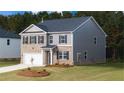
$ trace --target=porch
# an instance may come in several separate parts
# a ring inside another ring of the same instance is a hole
[[[43,55],[43,59],[44,65],[52,65],[53,63],[53,54],[56,53],[57,49],[56,45],[50,45],[41,47],[42,49]]]

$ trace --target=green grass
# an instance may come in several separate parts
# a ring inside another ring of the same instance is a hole
[[[52,67],[39,67],[31,68],[35,70],[40,70],[45,69],[51,73],[50,76],[44,77],[27,77],[19,76],[16,74],[20,71],[16,71],[4,73],[0,74],[0,80],[10,80],[14,81],[17,80],[21,81],[19,80],[28,81],[26,80],[31,81],[59,81],[57,80],[62,81],[60,80],[67,81],[65,80],[71,81],[76,80],[80,81],[78,80],[85,81],[83,80],[87,81],[86,80],[90,81],[91,80],[96,81],[100,80],[100,81],[102,80],[109,81],[107,80],[111,81],[115,80],[119,81],[120,80],[124,80],[124,63],[108,63],[104,64],[98,64],[92,65],[80,66],[76,66],[68,68]]]
[[[19,64],[19,60],[0,60],[0,67],[2,67],[14,65]]]

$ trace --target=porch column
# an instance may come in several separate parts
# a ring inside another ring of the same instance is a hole
[[[51,61],[50,63],[52,66],[53,62],[53,53],[51,48],[50,50],[50,61]]]

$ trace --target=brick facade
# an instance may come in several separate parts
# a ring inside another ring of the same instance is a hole
[[[72,46],[58,46],[57,49],[57,51],[69,51],[69,59],[67,60],[68,59],[60,60],[62,59],[57,59],[57,53],[54,53],[53,56],[53,64],[57,63],[62,64],[68,64],[73,65],[73,57]]]

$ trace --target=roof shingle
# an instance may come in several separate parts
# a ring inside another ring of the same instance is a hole
[[[0,38],[20,38],[20,36],[12,32],[9,32],[4,29],[1,27],[0,28]]]
[[[43,22],[41,22],[37,24],[36,25],[40,28],[48,32],[59,32],[63,31],[61,32],[66,31],[73,31],[75,29],[82,23],[89,19],[91,17],[79,17],[75,18],[69,18],[61,19],[47,20],[42,23]]]

